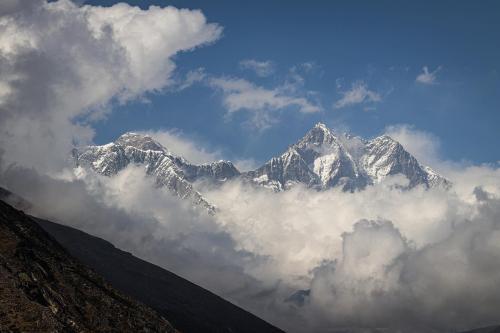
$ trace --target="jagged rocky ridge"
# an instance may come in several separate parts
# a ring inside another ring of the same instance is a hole
[[[147,174],[153,176],[158,187],[166,187],[173,193],[182,198],[187,198],[213,212],[215,208],[197,191],[193,187],[192,183],[197,180],[204,179],[209,179],[215,182],[221,182],[240,174],[233,164],[227,161],[220,161],[208,164],[196,165],[190,163],[184,159],[169,152],[167,148],[154,141],[150,136],[133,133],[126,133],[118,138],[115,142],[100,146],[91,146],[73,150],[73,157],[77,166],[91,169],[102,175],[111,176],[116,174],[131,164],[139,164],[145,166]]]
[[[194,188],[193,183],[200,180],[207,180],[216,185],[237,177],[254,184],[280,191],[286,190],[299,183],[311,188],[322,190],[339,187],[346,191],[355,191],[380,182],[389,176],[400,174],[409,179],[409,188],[421,185],[427,188],[436,187],[450,188],[451,183],[428,167],[422,165],[396,141],[385,135],[369,140],[346,134],[338,134],[319,122],[301,139],[290,147],[281,155],[273,158],[256,170],[242,173],[229,161],[221,161],[199,165],[195,165],[172,153],[149,136],[136,133],[127,133],[121,136],[114,142],[100,146],[89,146],[73,150],[73,157],[77,166],[91,169],[102,175],[113,176],[131,164],[145,165],[146,173],[154,177],[157,186],[164,186],[181,198],[187,198],[213,212],[215,208]]]

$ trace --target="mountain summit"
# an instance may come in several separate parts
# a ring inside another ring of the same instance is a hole
[[[385,135],[368,141],[358,137],[345,134],[337,134],[322,123],[318,123],[301,139],[296,143],[288,148],[282,155],[273,158],[261,167],[247,174],[254,182],[278,191],[285,190],[298,183],[322,190],[339,186],[348,191],[363,189],[368,185],[379,183],[385,178],[389,176],[400,174],[409,179],[409,188],[422,185],[428,188],[438,186],[450,187],[450,182],[435,172],[431,168],[423,166],[395,140]]]
[[[451,183],[428,167],[422,165],[396,141],[385,135],[369,140],[346,134],[338,134],[322,123],[318,123],[297,142],[289,147],[284,153],[271,159],[257,170],[241,173],[230,161],[220,161],[199,165],[193,164],[171,152],[148,135],[130,132],[122,135],[115,141],[106,145],[85,147],[72,150],[76,165],[93,170],[102,175],[113,176],[131,164],[143,165],[147,174],[154,177],[157,187],[165,187],[180,198],[187,198],[213,212],[216,208],[206,200],[194,185],[197,181],[204,180],[216,185],[235,178],[240,178],[255,184],[278,191],[286,190],[296,184],[301,184],[319,190],[339,187],[346,191],[363,190],[366,186],[378,183],[387,177],[400,174],[409,180],[408,188],[420,185],[427,187],[450,187]]]

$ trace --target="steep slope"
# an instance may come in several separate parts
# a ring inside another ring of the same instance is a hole
[[[30,217],[0,200],[0,331],[5,332],[175,332],[174,328],[164,319],[157,315],[154,311],[119,292],[103,281],[101,277],[77,261],[71,256]]]
[[[362,189],[366,186],[380,182],[388,176],[400,174],[408,178],[410,188],[418,185],[422,185],[428,188],[436,186],[450,187],[450,183],[446,179],[434,172],[431,168],[423,166],[396,141],[388,136],[381,136],[369,141],[356,137],[344,134],[338,135],[321,123],[317,123],[302,139],[288,148],[282,155],[273,158],[257,170],[246,173],[245,176],[255,183],[278,191],[285,190],[297,183],[301,183],[309,187],[320,189],[326,189],[338,186],[347,191]]]
[[[116,288],[130,295],[155,309],[184,333],[209,332],[234,332],[249,333],[260,332],[264,333],[269,332],[277,333],[282,331],[253,315],[208,291],[166,270],[135,257],[129,253],[117,249],[111,243],[72,228],[43,220],[38,220],[39,224],[65,247],[70,253],[100,274]]]

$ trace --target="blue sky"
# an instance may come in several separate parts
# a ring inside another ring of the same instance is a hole
[[[469,1],[412,2],[398,1],[312,1],[241,1],[221,1],[126,1],[145,8],[152,4],[202,10],[209,22],[219,23],[224,29],[223,36],[213,44],[176,56],[175,88],[147,96],[149,102],[135,102],[120,106],[104,121],[96,123],[96,143],[109,142],[125,131],[176,128],[209,148],[221,149],[228,158],[248,158],[264,161],[282,151],[318,121],[323,121],[329,126],[368,138],[382,133],[388,125],[407,124],[440,137],[443,157],[454,160],[469,160],[475,163],[499,161],[500,123],[500,3],[492,1],[473,2]],[[243,102],[229,103],[235,88],[226,88],[228,83],[242,82],[264,94],[273,92],[279,95],[272,105],[248,110]],[[188,73],[198,69],[204,79],[182,90]],[[90,4],[110,5],[118,1],[86,1]],[[260,62],[260,72],[251,69]]]

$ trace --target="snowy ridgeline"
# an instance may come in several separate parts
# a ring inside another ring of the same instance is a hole
[[[388,136],[381,136],[371,140],[366,140],[345,134],[338,134],[329,129],[323,123],[318,123],[301,139],[285,151],[282,155],[275,157],[256,170],[242,173],[229,161],[222,161],[198,165],[193,164],[174,154],[149,136],[135,133],[125,133],[114,142],[100,146],[89,146],[73,150],[73,156],[76,166],[87,168],[106,176],[113,176],[131,164],[144,165],[147,174],[153,177],[157,186],[167,188],[179,197],[188,199],[213,211],[214,207],[193,187],[193,183],[201,180],[216,185],[237,177],[247,182],[278,191],[286,190],[299,183],[311,188],[322,190],[339,187],[346,191],[361,190],[367,186],[380,182],[389,176],[401,174],[408,179],[410,188],[421,184],[427,188],[436,187],[450,188],[451,183],[428,167],[422,165],[396,141]]]

